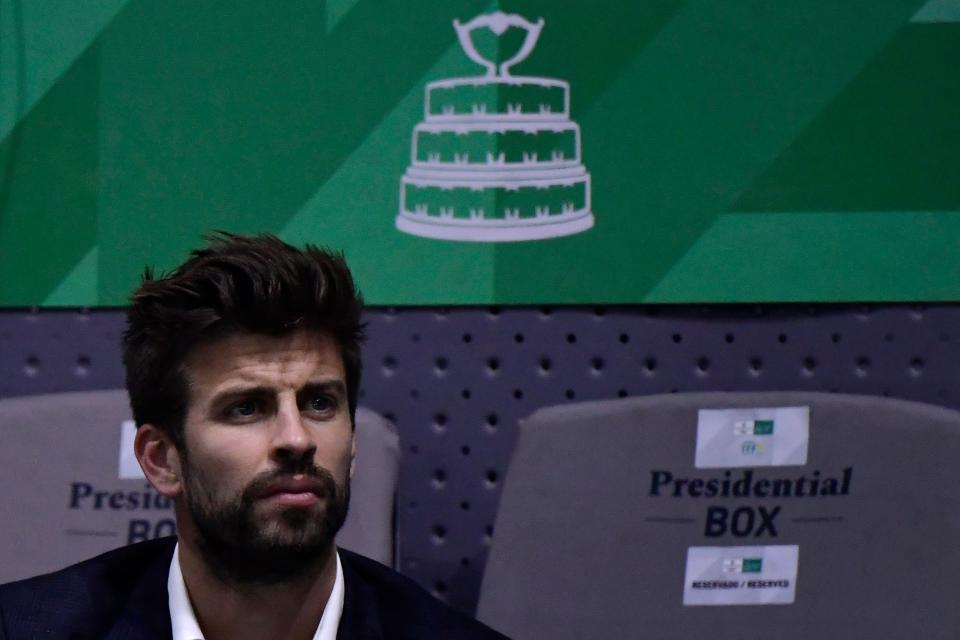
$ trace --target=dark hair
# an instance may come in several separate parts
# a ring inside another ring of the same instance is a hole
[[[205,238],[209,246],[192,251],[189,259],[171,273],[155,278],[150,268],[146,268],[141,285],[132,295],[122,344],[127,386],[135,424],[151,423],[166,431],[181,449],[183,444],[183,428],[190,396],[184,364],[189,353],[199,345],[236,333],[254,333],[281,336],[303,328],[329,333],[339,347],[345,371],[350,416],[354,419],[361,371],[360,347],[364,337],[360,319],[363,303],[343,256],[308,244],[302,251],[271,235],[243,236],[219,232]]]

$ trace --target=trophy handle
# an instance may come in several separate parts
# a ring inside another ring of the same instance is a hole
[[[510,75],[509,68],[525,59],[530,53],[534,47],[545,23],[542,17],[534,24],[518,14],[508,14],[498,11],[491,14],[477,16],[462,25],[456,18],[453,22],[460,43],[468,57],[486,68],[486,76],[491,77],[497,75],[497,65],[481,56],[474,46],[471,36],[471,32],[479,28],[487,27],[498,36],[502,35],[509,27],[518,27],[524,29],[527,33],[522,46],[516,54],[499,65],[499,75],[505,77]]]

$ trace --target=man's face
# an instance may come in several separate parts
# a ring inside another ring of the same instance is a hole
[[[189,522],[180,524],[182,534],[194,533],[198,547],[212,569],[224,579],[265,582],[283,581],[310,570],[329,548],[346,515],[353,450],[353,431],[349,413],[344,369],[339,349],[330,337],[319,332],[299,331],[281,338],[251,333],[235,335],[198,347],[186,361],[190,400],[184,428],[185,450],[181,451],[184,501]]]

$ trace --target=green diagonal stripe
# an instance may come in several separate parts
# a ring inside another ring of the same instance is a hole
[[[305,240],[324,243],[344,250],[364,295],[383,304],[427,304],[442,300],[454,304],[493,299],[493,261],[495,248],[487,244],[439,242],[400,233],[393,226],[399,203],[399,178],[410,161],[410,140],[414,124],[424,118],[424,84],[438,78],[475,74],[477,67],[467,59],[458,45],[452,45],[370,133],[361,144],[282,230],[281,236],[296,243]],[[398,279],[383,276],[401,271],[409,275]]]
[[[0,147],[0,156],[8,165],[0,189],[0,299],[6,305],[37,305],[55,288],[96,243],[99,124],[99,48],[95,45],[86,50],[18,124]]]
[[[789,3],[689,3],[650,42],[582,119],[585,164],[593,175],[595,230],[552,242],[556,250],[547,252],[532,244],[498,249],[497,297],[503,301],[549,302],[561,290],[565,298],[588,302],[625,302],[641,300],[699,236],[810,121],[890,39],[922,2],[918,0],[878,3],[866,0],[842,3],[807,3],[801,12]],[[608,278],[582,277],[584,272],[609,274]],[[569,75],[561,67],[553,75]]]
[[[19,0],[0,0],[0,110],[0,140],[9,134],[19,118],[25,116],[94,41],[97,35],[123,7],[127,0],[98,0],[94,2],[77,2],[70,0],[45,0],[38,2]]]
[[[878,55],[731,207],[738,211],[780,211],[960,210],[960,79],[960,75],[942,64],[947,60],[960,60],[960,24],[910,24],[901,30],[886,49]]]
[[[407,3],[358,2],[329,35],[324,28],[326,13],[322,2],[288,2],[280,12],[271,3],[235,3],[228,12],[215,6],[183,1],[133,3],[104,34],[104,77],[103,118],[112,128],[103,148],[104,176],[101,207],[101,246],[124,246],[127,251],[101,255],[101,296],[104,301],[121,300],[133,285],[144,260],[165,267],[178,262],[203,232],[216,227],[242,232],[281,229],[454,40],[448,15],[471,16],[484,5],[465,0],[445,4],[448,13],[411,11]]]
[[[827,212],[765,213],[725,214],[703,235],[676,267],[647,298],[650,302],[669,303],[697,301],[702,290],[712,290],[716,302],[751,300],[767,302],[899,301],[904,300],[956,300],[960,295],[960,270],[956,258],[960,249],[960,212]]]

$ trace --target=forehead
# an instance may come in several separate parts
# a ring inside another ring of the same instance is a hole
[[[214,392],[219,387],[233,384],[254,383],[261,385],[282,387],[293,386],[322,379],[344,379],[344,368],[339,347],[329,334],[320,331],[302,330],[280,336],[249,333],[237,333],[199,345],[187,357],[185,363],[186,378],[192,388]]]

